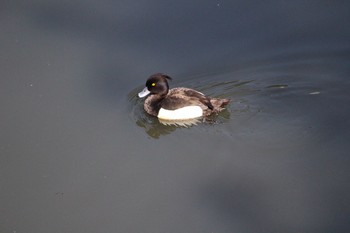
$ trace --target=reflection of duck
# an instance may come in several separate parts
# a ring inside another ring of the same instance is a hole
[[[171,89],[169,90],[167,79],[171,81],[171,78],[164,74],[158,73],[149,77],[146,83],[146,87],[137,95],[141,98],[151,94],[146,99],[144,103],[144,110],[149,114],[155,116],[163,120],[183,120],[192,119],[204,116],[204,117],[216,114],[224,109],[224,108],[230,101],[229,99],[209,98],[202,93],[192,89],[180,87]]]

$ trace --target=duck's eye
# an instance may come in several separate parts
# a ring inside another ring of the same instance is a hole
[[[157,84],[153,83],[152,82],[151,86],[155,86]]]

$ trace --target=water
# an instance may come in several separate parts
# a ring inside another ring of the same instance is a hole
[[[350,232],[348,217],[350,213],[349,182],[350,96],[349,92],[350,56],[349,3],[343,1],[279,2],[176,1],[172,3],[159,1],[101,1],[97,2],[83,1],[35,1],[28,4],[6,1],[1,8],[0,101],[1,105],[0,184],[0,232],[255,232]],[[157,72],[166,72],[175,79],[169,85],[192,87],[210,96],[231,98],[232,102],[227,110],[211,121],[188,127],[165,126],[143,112],[141,100],[135,96],[143,87],[148,76]]]

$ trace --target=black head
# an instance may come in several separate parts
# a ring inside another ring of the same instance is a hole
[[[167,79],[168,80],[172,80],[170,76],[161,73],[157,73],[150,76],[146,82],[146,86],[147,88],[150,92],[152,94],[166,95],[168,93],[169,87]]]

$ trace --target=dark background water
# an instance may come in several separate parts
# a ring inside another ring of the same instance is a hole
[[[270,232],[349,232],[350,200],[350,156],[350,107],[349,81],[350,69],[350,3],[345,1],[128,1],[3,1],[0,5],[1,52],[0,61],[0,232],[7,232]],[[186,128],[161,125],[158,120],[148,116],[142,111],[142,100],[136,99],[136,93],[141,90],[147,77],[156,72],[166,72],[175,79],[169,85],[193,87],[211,96],[227,97],[233,99],[229,109],[212,122]]]

